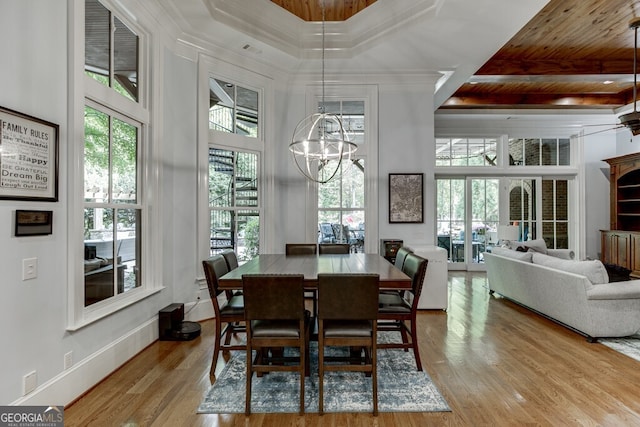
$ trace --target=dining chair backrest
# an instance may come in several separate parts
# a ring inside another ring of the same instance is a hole
[[[322,243],[318,245],[319,247],[319,255],[328,254],[349,254],[351,245],[348,243],[328,243],[324,244]]]
[[[218,283],[218,279],[229,271],[225,260],[223,256],[219,254],[210,257],[202,262],[209,291],[209,293],[215,308],[216,304],[214,301],[222,291],[219,288]]]
[[[402,270],[406,258],[409,253],[413,253],[414,252],[410,249],[406,247],[400,247],[396,253],[396,256],[394,264],[398,269]]]
[[[413,293],[414,305],[416,305],[420,297],[428,263],[428,260],[413,253],[411,253],[406,256],[403,266],[402,271],[410,277],[412,278],[412,287],[411,292]]]
[[[318,319],[353,320],[376,320],[378,309],[379,275],[375,274],[367,274],[350,273],[346,274],[318,274]]]
[[[285,255],[312,255],[317,254],[317,244],[313,243],[287,243],[285,246]]]
[[[232,249],[227,249],[223,251],[222,250],[221,254],[224,258],[227,264],[228,270],[230,271],[235,269],[239,266],[237,257],[236,252]]]
[[[263,320],[285,319],[286,320],[303,319],[305,315],[303,291],[304,287],[304,275],[300,274],[247,274],[242,276],[245,311],[246,320],[252,320],[256,319]]]

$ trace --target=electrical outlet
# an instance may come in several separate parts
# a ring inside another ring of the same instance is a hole
[[[64,368],[65,370],[68,369],[72,366],[73,362],[73,359],[72,350],[64,355]]]
[[[23,379],[23,395],[26,395],[32,392],[36,389],[37,385],[37,375],[36,371],[32,371],[24,376]]]
[[[37,258],[29,258],[23,259],[22,266],[22,279],[23,281],[31,279],[35,279],[37,276]]]

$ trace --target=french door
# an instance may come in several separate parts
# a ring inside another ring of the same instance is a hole
[[[539,177],[480,177],[440,178],[436,179],[437,193],[437,245],[447,250],[449,270],[484,270],[484,253],[499,243],[498,224],[516,225],[519,229],[518,241],[544,239],[548,248],[568,248],[571,240],[570,214],[569,207],[571,181],[565,178]]]
[[[484,270],[484,252],[492,245],[497,244],[497,228],[499,221],[500,205],[499,178],[485,178],[467,177],[465,178],[447,178],[437,179],[437,245],[446,249],[448,253],[449,269]]]

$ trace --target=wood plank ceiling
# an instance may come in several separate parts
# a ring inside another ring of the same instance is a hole
[[[275,4],[287,10],[305,21],[322,21],[322,6],[320,2],[324,2],[325,14],[325,21],[344,21],[377,1],[375,0],[270,0]]]
[[[507,108],[617,108],[633,102],[633,65],[634,31],[629,28],[629,22],[640,15],[640,0],[550,0],[548,4],[465,83],[440,108],[470,109]],[[325,20],[345,20],[375,2],[375,0],[325,0]],[[270,0],[305,20],[323,20],[319,2],[315,0]]]

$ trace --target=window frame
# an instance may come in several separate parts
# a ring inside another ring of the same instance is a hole
[[[148,99],[150,84],[149,66],[151,58],[151,46],[149,34],[135,19],[129,19],[132,15],[109,0],[100,0],[101,4],[138,36],[138,101],[133,101],[86,75],[85,70],[85,1],[73,2],[69,9],[69,21],[72,28],[69,34],[69,129],[74,136],[68,139],[76,143],[68,145],[69,173],[69,205],[68,214],[69,234],[67,254],[69,276],[67,298],[67,330],[72,331],[78,330],[158,292],[163,288],[154,267],[158,262],[159,253],[151,241],[153,235],[147,231],[161,223],[159,214],[151,214],[147,206],[154,200],[158,200],[158,189],[150,185],[149,177],[158,175],[157,160],[152,161],[149,133],[148,129],[152,120]],[[85,307],[84,302],[84,190],[84,110],[89,103],[95,103],[140,124],[139,149],[138,157],[142,159],[142,167],[139,173],[139,204],[145,208],[141,215],[141,227],[137,231],[142,238],[140,264],[145,266],[145,273],[140,287]]]
[[[364,206],[366,236],[364,247],[365,253],[378,253],[379,218],[378,205],[379,198],[377,185],[372,177],[378,177],[378,90],[376,85],[333,85],[324,87],[324,95],[322,86],[306,86],[306,109],[307,115],[318,110],[318,106],[323,100],[323,96],[325,102],[346,101],[364,101],[364,140],[356,152],[354,158],[364,160],[365,164],[364,181],[365,185]],[[311,213],[307,217],[305,241],[318,241],[318,192],[319,184],[311,181],[308,187],[306,205]]]
[[[265,174],[265,170],[273,170],[273,155],[268,160],[265,154],[266,140],[273,140],[273,114],[267,115],[266,111],[274,112],[273,91],[273,81],[264,76],[215,58],[200,54],[198,65],[198,182],[197,186],[198,198],[198,241],[196,241],[198,258],[193,267],[200,291],[206,292],[207,287],[204,277],[200,260],[210,256],[210,215],[208,182],[209,148],[213,148],[233,151],[254,153],[258,155],[258,179],[260,183],[258,191],[258,207],[250,209],[259,211],[259,243],[261,252],[270,250],[268,237],[275,234],[273,221],[264,221],[264,212],[273,211],[275,204],[273,198],[275,183],[273,174]],[[258,92],[258,120],[257,137],[252,137],[210,129],[209,122],[210,79],[216,79],[231,83],[237,86]]]

